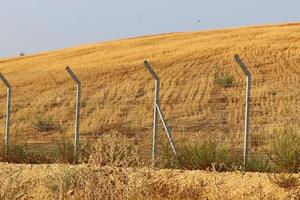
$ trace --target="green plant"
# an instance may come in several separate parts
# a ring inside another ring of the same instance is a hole
[[[10,147],[10,150],[7,156],[2,158],[4,161],[14,163],[19,163],[34,164],[49,163],[52,161],[51,160],[50,156],[43,152],[38,150],[36,151],[31,150],[28,145],[24,144],[15,144]]]
[[[57,144],[58,148],[56,152],[57,158],[59,162],[68,163],[73,163],[75,162],[74,147],[73,143],[69,140],[66,138],[65,134],[62,134],[57,141]]]
[[[210,140],[206,140],[200,143],[192,144],[188,143],[184,144],[178,148],[179,154],[179,158],[177,162],[172,154],[164,154],[164,157],[162,158],[164,165],[161,167],[177,168],[196,169],[209,169],[213,166],[219,170],[217,171],[228,170],[233,169],[235,165],[239,165],[240,156],[228,147],[222,144],[217,143],[216,141]]]
[[[62,163],[73,163],[77,162],[82,163],[87,163],[89,160],[90,155],[92,151],[92,147],[91,142],[82,140],[83,141],[80,141],[78,158],[75,157],[74,152],[74,146],[73,142],[70,139],[69,140],[63,132],[59,137],[57,141],[57,147],[59,147],[55,150],[54,157],[55,155],[54,161]]]
[[[178,169],[182,168],[182,166],[179,159],[175,156],[171,148],[169,141],[162,139],[160,144],[157,145],[157,154],[155,164],[156,167],[161,168]],[[181,146],[178,146],[177,144],[177,149],[179,152],[183,152],[181,150]],[[183,144],[180,142],[186,142],[183,140],[178,143],[179,144]],[[148,164],[150,164],[149,162]]]
[[[234,81],[234,77],[231,75],[225,75],[221,77],[218,77],[216,80],[216,82],[222,87],[227,88],[231,87]]]
[[[278,171],[293,172],[298,172],[300,168],[300,135],[299,130],[294,127],[287,127],[282,131],[277,132],[275,137],[272,141],[271,150],[271,157],[270,155],[271,160],[278,169]]]
[[[62,135],[55,143],[51,143],[46,145],[44,144],[36,144],[32,145],[26,144],[14,144],[10,146],[10,150],[7,156],[5,156],[4,149],[4,145],[0,150],[0,161],[14,163],[38,164],[45,163],[75,163],[74,146],[72,142]],[[92,148],[91,142],[82,140],[80,143],[80,148],[79,155],[78,159],[79,163],[88,163]]]
[[[45,117],[47,118],[38,117],[37,119],[32,122],[34,126],[35,129],[40,132],[46,132],[55,130],[59,130],[60,128],[60,126],[55,123],[53,119],[53,117]]]
[[[273,169],[270,165],[269,160],[270,162],[268,155],[265,153],[256,152],[251,154],[250,155],[247,162],[247,171],[260,172],[264,172],[273,171]]]

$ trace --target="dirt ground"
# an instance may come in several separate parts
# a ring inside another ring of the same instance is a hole
[[[127,169],[128,182],[131,188],[135,188],[136,195],[125,195],[123,199],[300,199],[300,189],[299,185],[300,179],[300,174],[286,175],[284,181],[293,180],[293,184],[287,184],[280,186],[274,182],[276,177],[271,174],[257,173],[223,172],[194,171],[174,170],[155,170],[147,168],[142,168],[138,169]],[[63,165],[59,164],[43,165],[31,165],[0,163],[0,199],[96,199],[95,196],[86,197],[89,191],[85,185],[86,171],[90,167],[86,165]],[[93,178],[101,176],[106,177],[105,173],[111,174],[113,168],[103,167],[109,170],[103,170],[97,173],[93,174]],[[95,191],[103,191],[98,189],[102,186],[93,181]],[[74,182],[76,176],[82,178],[81,184]],[[104,194],[100,194],[100,199],[109,199]],[[114,184],[111,188],[116,192],[118,186]],[[110,199],[117,199],[117,197],[110,197]]]

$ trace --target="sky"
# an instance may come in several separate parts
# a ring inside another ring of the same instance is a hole
[[[180,32],[197,31],[262,24],[296,22],[300,22],[300,0],[188,0],[106,0],[0,0],[0,57],[10,57],[19,55],[21,53],[30,54],[99,42],[145,35],[173,32]]]

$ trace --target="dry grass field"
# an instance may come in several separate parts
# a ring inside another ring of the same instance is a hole
[[[250,69],[253,77],[251,107],[252,105],[251,122],[252,132],[265,131],[273,127],[287,123],[299,124],[300,104],[299,74],[300,52],[300,24],[291,24],[251,27],[201,32],[183,33],[176,33],[123,40],[83,46],[29,56],[6,59],[0,59],[0,70],[10,82],[13,90],[12,105],[12,138],[17,135],[16,140],[32,142],[50,140],[56,133],[44,134],[37,133],[33,127],[34,121],[40,118],[53,118],[54,123],[58,123],[67,129],[68,135],[73,131],[75,91],[74,83],[66,72],[65,67],[70,66],[82,81],[82,124],[81,133],[86,136],[103,134],[114,129],[123,132],[149,135],[151,131],[153,110],[152,106],[154,86],[153,81],[143,65],[145,58],[150,61],[161,79],[161,92],[160,99],[162,108],[174,133],[181,133],[185,132],[211,134],[221,133],[220,139],[224,139],[223,133],[236,133],[242,136],[245,85],[243,73],[233,59],[233,54],[239,54]],[[234,81],[231,87],[225,88],[216,83],[216,78],[228,75],[232,76]],[[1,87],[1,105],[5,105],[5,88]],[[1,121],[4,121],[5,107],[1,106]]]
[[[251,150],[265,149],[270,138],[286,125],[300,127],[300,23],[260,26],[186,33],[175,33],[135,38],[82,46],[21,57],[0,59],[0,72],[4,74],[12,86],[12,102],[11,131],[12,143],[43,144],[51,144],[61,133],[66,133],[69,138],[73,138],[75,107],[75,85],[65,70],[65,66],[70,66],[82,82],[81,137],[87,140],[109,133],[116,132],[132,137],[137,137],[145,158],[150,158],[152,126],[154,85],[152,78],[143,65],[145,59],[149,60],[161,80],[160,104],[177,143],[184,138],[191,142],[211,138],[219,142],[242,148],[245,99],[245,77],[233,57],[236,53],[241,57],[252,73],[250,144]],[[156,176],[171,176],[183,180],[188,177],[188,182],[175,186],[181,188],[193,182],[198,173],[207,182],[215,181],[226,186],[222,187],[208,183],[210,192],[203,192],[214,196],[203,196],[203,199],[223,199],[224,195],[230,199],[239,199],[243,194],[248,199],[262,199],[253,195],[261,186],[263,198],[283,199],[290,193],[274,186],[267,179],[266,174],[249,174],[245,176],[233,173],[227,173],[215,175],[207,172],[189,171],[161,171],[150,172]],[[31,166],[1,164],[1,173],[8,169],[7,174],[21,173],[19,180],[26,182],[28,174],[42,174],[44,170],[56,167],[51,165]],[[0,137],[4,139],[5,107],[5,89],[3,85],[0,89]],[[19,194],[24,199],[29,199],[33,195],[42,194],[34,175],[29,182],[35,189],[34,193]],[[219,82],[226,76],[231,78],[229,87]],[[244,192],[238,191],[238,186],[249,181],[250,185],[243,185]],[[44,123],[45,130],[38,130],[38,122]],[[160,139],[165,138],[160,126]],[[162,187],[168,187],[167,183],[162,183]],[[1,176],[1,181],[5,181],[5,176]],[[23,189],[14,188],[19,191]]]

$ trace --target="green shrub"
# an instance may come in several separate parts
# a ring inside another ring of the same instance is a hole
[[[175,158],[170,150],[164,152],[170,152],[160,155],[160,163],[161,167],[174,168],[197,169],[204,169],[202,170],[211,169],[213,165],[215,169],[219,171],[230,170],[234,169],[235,167],[240,165],[241,157],[240,155],[228,147],[222,144],[217,143],[216,141],[210,140],[206,140],[199,143],[194,144],[186,143],[178,147],[179,157],[179,161]]]
[[[184,151],[185,155],[182,157],[184,162],[187,163],[195,169],[209,169],[212,165],[212,164],[220,170],[230,169],[235,162],[236,158],[237,157],[233,151],[232,151],[227,147],[221,144],[219,144],[215,141],[209,140],[210,141],[205,141],[199,144],[186,146]]]
[[[221,77],[218,77],[216,80],[216,82],[222,87],[227,88],[231,87],[234,81],[234,77],[231,75],[225,75]]]
[[[183,167],[180,161],[180,159],[185,152],[181,150],[181,146],[177,146],[178,149],[177,149],[180,154],[179,159],[175,156],[170,146],[170,143],[167,141],[163,141],[161,145],[158,145],[158,147],[156,159],[155,163],[156,167],[163,168],[175,169],[179,169]]]
[[[56,124],[55,123],[52,117],[40,118],[40,117],[33,121],[34,128],[38,131],[41,132],[46,132],[55,130],[59,130],[60,128],[60,126]]]
[[[299,129],[297,129],[293,127],[288,127],[281,131],[280,131],[276,133],[276,137],[272,140],[271,153],[271,160],[278,169],[278,171],[294,172],[298,172],[300,167],[300,136]]]
[[[57,161],[64,163],[74,163],[76,160],[74,153],[74,146],[72,142],[65,137],[65,135],[61,135],[58,141],[57,142],[57,147],[58,147],[56,151]]]
[[[265,153],[256,152],[251,154],[250,155],[247,162],[247,171],[258,172],[269,172],[273,171],[273,169],[271,165],[270,166],[270,161],[268,155]]]
[[[13,163],[17,163],[36,164],[47,163],[51,162],[51,160],[50,156],[45,153],[44,153],[41,151],[33,151],[29,149],[28,145],[24,144],[20,144],[16,145],[12,145],[8,154],[6,157],[3,157],[3,161]]]
[[[4,155],[4,148],[1,148],[0,157],[0,161],[8,162],[13,163],[40,164],[45,163],[74,163],[77,161],[80,163],[87,163],[91,152],[91,143],[86,141],[81,141],[80,146],[78,160],[76,160],[74,154],[74,147],[73,143],[65,138],[60,138],[55,145],[55,143],[46,145],[44,144],[37,144],[33,145],[25,144],[17,144],[11,145],[10,150],[7,156]]]
[[[74,146],[73,142],[67,139],[66,137],[62,136],[57,142],[58,148],[56,151],[56,156],[57,156],[55,160],[56,162],[65,163],[71,163],[69,164],[76,163],[87,163],[89,160],[90,155],[92,151],[92,146],[90,142],[88,141],[80,141],[78,158],[75,157],[74,150]]]

